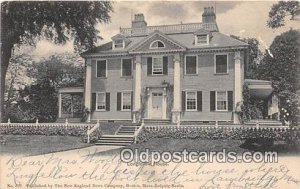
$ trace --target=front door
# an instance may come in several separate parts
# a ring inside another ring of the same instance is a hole
[[[152,93],[152,104],[151,115],[152,119],[162,119],[162,102],[163,98],[162,100],[163,94],[161,93]]]

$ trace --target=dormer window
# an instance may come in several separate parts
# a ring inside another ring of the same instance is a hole
[[[122,39],[117,39],[113,41],[113,49],[123,49],[125,46],[125,41]]]
[[[205,34],[206,35],[196,35],[195,38],[195,45],[205,45],[209,44],[209,35]]]
[[[155,41],[150,44],[150,49],[154,49],[165,48],[165,44],[161,41],[157,40]]]

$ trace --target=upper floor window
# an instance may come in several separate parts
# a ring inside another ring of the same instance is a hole
[[[97,77],[107,77],[107,64],[106,60],[98,60],[97,63]]]
[[[167,75],[168,73],[168,56],[162,56],[164,57],[158,56],[154,57],[148,57],[147,60],[147,75]]]
[[[215,73],[219,74],[222,73],[228,73],[228,59],[227,54],[224,54],[220,55],[215,55]]]
[[[208,35],[196,35],[195,38],[196,41],[195,42],[196,45],[203,45],[208,44]]]
[[[117,49],[124,48],[125,44],[123,39],[117,39],[113,41],[113,49]]]
[[[165,47],[165,44],[161,41],[158,40],[153,42],[150,44],[150,49],[154,49],[163,48]]]
[[[185,59],[185,73],[186,75],[197,74],[197,56],[186,56]]]
[[[219,111],[226,111],[227,109],[227,91],[216,91],[216,110]]]
[[[162,57],[156,57],[154,58],[153,59],[152,70],[152,74],[155,75],[159,75],[163,74],[163,61]]]
[[[122,59],[122,76],[132,76],[132,60],[130,59]]]

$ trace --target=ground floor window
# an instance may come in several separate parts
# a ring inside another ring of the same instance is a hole
[[[196,91],[190,91],[186,92],[186,110],[197,110],[197,95]]]
[[[106,110],[106,94],[104,93],[97,93],[96,104],[96,110],[98,110],[102,111]]]
[[[216,110],[219,111],[226,111],[227,109],[227,92],[225,91],[216,91]]]
[[[122,95],[122,110],[131,110],[131,92],[123,92]]]

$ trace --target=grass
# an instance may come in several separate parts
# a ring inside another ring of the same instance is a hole
[[[0,144],[0,154],[11,155],[22,155],[26,156],[33,155],[37,155],[67,150],[81,148],[86,147],[91,145],[82,142],[80,137],[64,136],[55,136],[33,135],[3,135],[6,141],[6,145]]]

